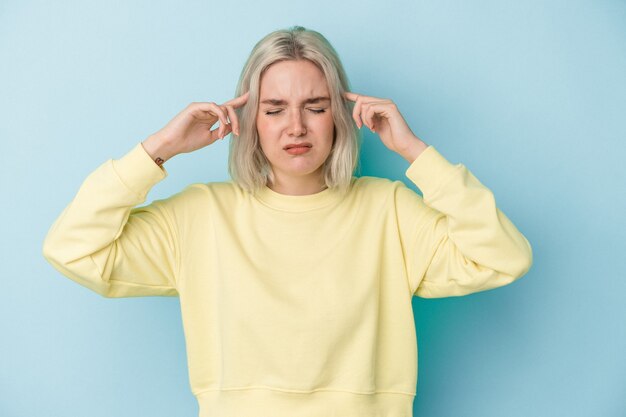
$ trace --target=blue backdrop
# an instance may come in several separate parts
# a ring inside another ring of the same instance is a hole
[[[105,299],[60,275],[42,258],[41,247],[45,233],[89,173],[106,160],[119,157],[160,128],[192,101],[223,102],[232,98],[239,73],[254,44],[269,31],[297,24],[322,32],[340,53],[355,92],[394,100],[415,133],[454,163],[462,162],[496,195],[497,203],[533,245],[534,265],[528,274],[510,286],[458,298],[413,301],[419,346],[419,379],[414,416],[524,417],[533,416],[626,416],[626,244],[626,177],[624,169],[626,145],[626,2],[617,0],[561,1],[334,1],[301,2],[266,0],[261,2],[157,1],[4,1],[0,7],[0,139],[1,143],[0,182],[2,189],[1,278],[5,296],[0,306],[0,416],[196,416],[198,407],[188,385],[186,357],[178,298]],[[227,180],[227,140],[168,161],[169,177],[150,192],[147,201],[171,195],[190,182]],[[384,147],[376,135],[366,130],[360,174],[399,179],[418,191],[403,174],[409,163]]]

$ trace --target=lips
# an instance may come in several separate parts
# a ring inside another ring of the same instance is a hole
[[[299,147],[306,147],[311,148],[312,146],[312,144],[308,142],[301,142],[303,143],[299,143],[289,144],[284,147],[285,150],[292,148]]]

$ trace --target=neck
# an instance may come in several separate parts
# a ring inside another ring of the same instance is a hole
[[[306,195],[315,194],[322,191],[327,188],[327,187],[321,176],[321,169],[319,173],[312,173],[311,175],[298,177],[283,177],[275,174],[275,182],[267,184],[268,188],[280,194],[293,195]]]

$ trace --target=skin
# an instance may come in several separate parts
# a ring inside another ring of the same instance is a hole
[[[350,92],[345,92],[343,97],[355,103],[353,110],[353,117],[360,129],[364,123],[372,132],[377,133],[384,145],[389,149],[397,153],[412,164],[417,158],[429,145],[416,136],[409,127],[393,100],[368,96],[360,95]]]
[[[330,102],[304,103],[307,98],[321,96],[329,97],[327,84],[322,72],[311,61],[280,61],[269,67],[262,77],[260,95],[260,102],[270,98],[285,100],[283,104],[259,104],[256,121],[262,149],[271,164],[277,181],[267,186],[280,193],[291,195],[307,195],[322,191],[325,187],[320,170],[331,150],[334,128]],[[142,144],[149,156],[154,160],[158,158],[167,160],[178,154],[191,152],[211,144],[232,132],[239,136],[239,122],[235,113],[235,109],[245,106],[249,96],[247,92],[220,105],[213,102],[193,102],[184,109],[161,130],[149,136]],[[354,103],[352,116],[359,129],[364,125],[379,136],[384,145],[412,164],[428,146],[412,132],[395,103],[389,99],[362,95],[346,91],[343,98]],[[283,149],[288,143],[309,141],[313,146],[307,153],[300,155],[290,155]],[[219,128],[210,129],[219,120]],[[278,112],[272,116],[268,112]]]
[[[259,108],[255,119],[261,147],[272,167],[276,181],[267,186],[280,194],[297,195],[305,195],[319,192],[326,188],[322,175],[322,168],[332,148],[334,125],[329,93],[323,72],[308,60],[278,62],[270,66],[261,78]],[[307,153],[293,156],[283,149],[287,144],[309,142],[313,145]],[[328,99],[306,104],[305,99],[324,97]],[[271,99],[284,101],[284,104],[269,104],[263,102]]]

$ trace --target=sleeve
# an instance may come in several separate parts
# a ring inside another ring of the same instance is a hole
[[[523,276],[531,267],[533,258],[531,245],[504,213],[497,207],[493,193],[486,187],[462,164],[451,164],[430,144],[406,170],[406,176],[422,190],[423,198],[400,181],[395,189],[395,201],[409,288],[413,296],[429,298],[460,296],[506,285]]]
[[[120,159],[109,159],[90,174],[83,182],[74,198],[50,227],[43,243],[43,254],[47,261],[63,275],[105,297],[177,296],[178,245],[176,228],[168,209],[169,199],[157,200],[143,207],[135,207],[144,202],[151,187],[169,175],[164,167],[158,167],[139,142],[134,148]]]

